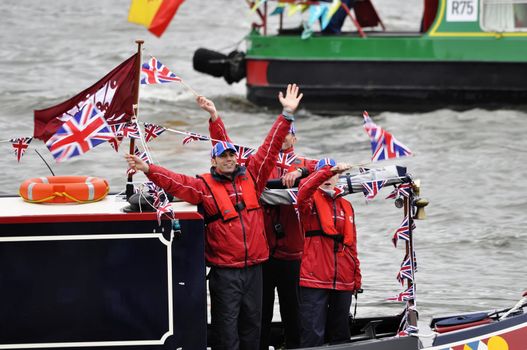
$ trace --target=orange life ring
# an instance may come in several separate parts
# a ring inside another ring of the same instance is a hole
[[[19,191],[20,196],[27,202],[36,203],[86,203],[98,201],[104,198],[109,193],[109,186],[107,181],[101,178],[84,176],[52,176],[48,177],[32,178],[24,181],[21,185]]]

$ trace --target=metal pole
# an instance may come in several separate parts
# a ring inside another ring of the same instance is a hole
[[[138,50],[136,62],[136,89],[134,95],[134,103],[133,107],[134,115],[134,119],[138,114],[139,91],[140,83],[141,61],[141,48],[144,41],[142,40],[135,40],[138,46]],[[128,174],[126,188],[126,199],[128,200],[133,194],[133,189],[134,191],[132,180],[133,182],[133,174]],[[129,153],[134,155],[135,147],[135,139],[130,137],[130,144]]]

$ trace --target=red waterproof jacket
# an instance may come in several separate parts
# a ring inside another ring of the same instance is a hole
[[[208,265],[225,267],[240,268],[261,263],[268,259],[269,253],[264,231],[263,212],[261,208],[251,208],[251,206],[242,206],[237,216],[226,220],[220,218],[209,223],[206,228],[206,249],[205,254]],[[218,181],[224,188],[233,205],[238,205],[245,197],[242,191],[254,187],[258,199],[265,188],[266,183],[284,139],[288,132],[291,122],[280,115],[260,147],[243,168],[239,166],[234,175],[233,181],[211,169],[211,181]],[[153,182],[175,196],[189,203],[202,206],[205,213],[205,218],[214,218],[218,211],[218,203],[226,199],[222,198],[215,199],[211,189],[204,180],[173,172],[160,166],[151,165],[147,177]],[[252,185],[247,185],[246,181],[254,181]]]
[[[353,208],[349,202],[339,195],[341,192],[337,187],[334,197],[319,188],[322,183],[334,175],[330,170],[330,167],[325,167],[302,181],[299,187],[298,199],[300,219],[306,236],[304,246],[304,253],[302,259],[300,277],[300,286],[314,288],[353,291],[361,288],[361,278],[360,264],[357,256],[356,233]],[[324,201],[324,203],[316,203],[316,201]],[[317,211],[317,207],[325,209]],[[322,216],[319,211],[324,213]]]
[[[297,213],[294,206],[290,205],[279,205],[275,206],[264,206],[264,212],[265,230],[270,250],[270,255],[276,259],[287,260],[297,260],[301,258],[304,244],[304,235],[301,229]],[[269,178],[270,179],[277,179],[289,172],[295,171],[300,168],[306,168],[310,174],[313,172],[318,160],[307,159],[294,153],[294,147],[290,148],[279,153],[276,164]],[[214,139],[223,140],[232,142],[228,135],[224,124],[220,117],[215,122],[210,121],[209,127],[210,137]]]

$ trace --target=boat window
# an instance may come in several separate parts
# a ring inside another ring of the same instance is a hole
[[[481,26],[484,31],[504,32],[527,31],[527,0],[481,0],[482,4],[481,11]]]

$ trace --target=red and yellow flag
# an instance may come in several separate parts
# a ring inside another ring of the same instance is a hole
[[[184,0],[132,0],[129,12],[128,21],[145,26],[150,32],[159,37],[162,35],[180,6]]]

